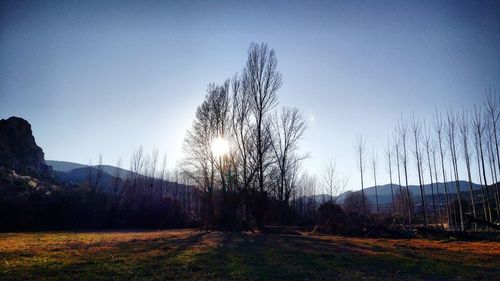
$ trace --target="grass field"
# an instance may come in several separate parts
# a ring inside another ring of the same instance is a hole
[[[399,240],[332,236],[289,235],[215,232],[201,233],[196,230],[172,230],[168,231],[134,232],[61,232],[39,233],[10,233],[0,234],[0,280],[289,280],[484,280],[500,280],[500,242],[454,242],[414,239]]]

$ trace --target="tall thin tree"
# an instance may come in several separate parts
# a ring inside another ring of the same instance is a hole
[[[393,135],[394,156],[396,157],[396,164],[398,180],[399,192],[399,198],[401,198],[400,202],[401,218],[401,223],[404,228],[405,224],[405,205],[402,199],[404,198],[403,194],[403,190],[401,182],[400,163],[400,140],[396,132]]]
[[[484,127],[482,115],[481,111],[477,109],[476,105],[474,105],[474,114],[473,118],[472,123],[474,130],[475,139],[477,146],[477,156],[481,163],[480,170],[482,171],[482,175],[485,193],[486,196],[483,196],[483,207],[485,208],[487,217],[486,216],[486,220],[491,222],[492,220],[491,208],[489,199],[490,197],[487,178],[486,173],[484,157],[483,149],[484,143]]]
[[[370,160],[370,164],[372,169],[373,175],[375,192],[376,204],[376,213],[378,216],[379,212],[379,201],[378,194],[377,175],[377,157],[375,149],[373,148]]]
[[[254,132],[255,154],[256,152],[255,162],[257,170],[257,186],[259,195],[255,209],[255,215],[257,226],[262,227],[265,213],[267,208],[266,201],[266,191],[265,189],[266,173],[269,167],[269,155],[271,147],[271,140],[268,128],[268,117],[271,111],[278,103],[277,97],[277,92],[282,84],[282,77],[277,68],[278,62],[274,49],[269,49],[266,43],[258,44],[252,43],[249,49],[247,63],[242,76],[242,82],[244,91],[250,98],[250,111],[255,123]]]
[[[420,119],[416,118],[414,114],[412,114],[411,125],[411,130],[413,138],[414,144],[413,150],[415,157],[420,190],[421,200],[421,204],[423,213],[424,221],[424,225],[427,229],[428,225],[427,210],[426,204],[425,191],[423,181],[422,163],[420,146],[421,136],[421,126]]]
[[[362,196],[363,214],[363,224],[365,229],[366,227],[366,205],[364,191],[364,156],[366,147],[365,142],[365,141],[361,135],[357,135],[356,138],[354,145],[355,152],[357,156],[358,160],[358,167],[360,172],[361,192]]]
[[[456,143],[457,135],[457,124],[456,117],[451,108],[447,113],[447,139],[450,151],[450,154],[452,162],[453,172],[455,179],[456,194],[459,210],[460,226],[460,230],[464,230],[464,222],[462,205],[460,185],[459,179],[458,166],[458,155]]]
[[[445,193],[445,203],[446,211],[448,222],[448,226],[451,226],[451,216],[450,203],[448,189],[446,173],[445,164],[444,165],[446,151],[443,145],[444,131],[444,124],[442,115],[437,110],[434,116],[434,120],[433,124],[435,133],[436,133],[438,142],[442,174]]]
[[[391,146],[389,138],[388,141],[387,146],[385,150],[387,159],[387,170],[389,174],[389,179],[390,183],[392,208],[393,222],[396,218],[396,210],[395,203],[394,190],[393,183],[392,164],[392,153]]]
[[[408,129],[406,121],[401,117],[398,123],[398,131],[401,142],[401,158],[404,171],[405,180],[406,194],[407,201],[408,207],[408,219],[410,227],[414,226],[413,225],[413,213],[412,200],[411,195],[409,190],[408,173],[408,135]]]
[[[458,120],[458,125],[461,143],[462,145],[462,152],[464,160],[466,166],[468,181],[469,192],[472,212],[473,217],[476,218],[476,206],[474,192],[472,184],[471,164],[470,157],[470,130],[469,117],[469,113],[464,109]],[[475,230],[477,227],[475,224]]]
[[[430,181],[431,191],[432,201],[433,211],[434,223],[436,227],[438,223],[437,215],[438,213],[437,211],[436,200],[434,190],[434,182],[432,170],[432,164],[430,155],[431,155],[432,150],[434,150],[433,144],[431,138],[430,131],[424,120],[423,141],[426,153],[428,168]],[[436,186],[437,184],[437,179],[436,181]]]

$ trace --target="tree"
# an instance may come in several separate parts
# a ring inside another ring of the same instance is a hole
[[[488,185],[486,176],[486,172],[484,160],[483,145],[483,140],[484,126],[481,111],[477,110],[476,104],[474,106],[474,114],[472,122],[475,134],[475,138],[478,162],[480,158],[481,165],[478,169],[482,171],[483,183],[485,188],[485,195],[483,191],[483,208],[485,208],[485,212],[486,220],[490,222],[492,221],[491,209],[490,205]]]
[[[278,63],[274,49],[269,50],[266,43],[258,44],[252,43],[249,48],[247,63],[242,76],[242,85],[246,95],[250,96],[250,111],[255,122],[253,137],[253,141],[255,144],[255,150],[256,156],[254,160],[256,165],[257,173],[257,180],[258,192],[260,196],[255,207],[255,214],[257,226],[263,227],[263,220],[266,210],[266,201],[267,194],[265,189],[266,173],[271,162],[269,157],[271,146],[271,139],[268,128],[268,117],[271,111],[278,103],[277,96],[277,92],[282,84],[282,77],[277,68]]]
[[[436,108],[436,112],[434,116],[434,130],[437,136],[439,148],[441,164],[441,169],[443,177],[443,181],[445,192],[445,199],[446,209],[448,221],[448,225],[451,225],[451,211],[449,207],[450,203],[448,192],[446,173],[444,161],[446,151],[443,146],[443,133],[444,135],[443,126],[443,119],[441,114],[439,114]]]
[[[394,154],[396,158],[396,163],[398,179],[399,192],[399,196],[403,199],[403,193],[401,181],[400,168],[400,140],[398,136],[396,131],[393,135]],[[401,201],[399,206],[400,206],[402,218],[402,224],[404,228],[405,222],[405,206],[404,202]]]
[[[403,118],[401,118],[398,123],[398,131],[401,142],[402,147],[401,154],[401,158],[403,166],[405,178],[406,194],[407,200],[401,202],[406,202],[408,205],[408,219],[410,227],[412,227],[412,223],[413,209],[412,202],[409,189],[408,180],[408,165],[407,142],[407,138],[408,130],[407,125]]]
[[[474,140],[475,156],[477,167],[478,176],[480,187],[482,205],[483,209],[484,217],[485,220],[488,220],[488,214],[486,206],[486,202],[485,200],[486,196],[483,185],[483,181],[481,163],[481,155],[479,145],[479,138],[478,134],[475,133],[475,131],[474,118],[471,123],[471,127],[473,134]]]
[[[361,135],[357,135],[356,140],[354,146],[355,152],[358,158],[358,167],[360,172],[361,188],[361,196],[363,211],[363,223],[364,229],[366,226],[366,206],[364,190],[364,183],[363,179],[364,171],[364,160],[365,146],[365,142],[362,136]]]
[[[401,205],[408,206],[412,209],[408,210],[408,213],[414,213],[412,199],[413,197],[411,192],[409,190],[408,192],[398,193],[395,198],[396,204]]]
[[[121,176],[120,178],[121,162],[121,157],[117,162],[115,168],[116,166],[115,171],[112,180],[111,186],[114,193],[116,194],[120,190]]]
[[[464,231],[464,225],[462,204],[459,179],[458,166],[458,157],[456,143],[456,137],[457,139],[456,132],[457,128],[456,122],[456,118],[452,110],[447,111],[447,139],[450,151],[450,155],[451,157],[454,175],[455,177],[456,195],[458,199],[460,223],[460,229]]]
[[[215,171],[217,163],[212,150],[212,142],[218,135],[220,130],[218,127],[221,123],[220,117],[217,117],[214,109],[218,103],[218,87],[212,84],[207,88],[207,93],[203,102],[197,109],[194,121],[192,127],[187,133],[184,142],[183,150],[186,156],[183,165],[183,173],[189,176],[195,182],[197,187],[206,193],[205,207],[207,216],[204,220],[207,227],[212,227],[214,223],[214,201],[213,196],[215,185]],[[221,109],[216,109],[220,112],[224,111]]]
[[[469,116],[468,112],[464,109],[458,120],[458,126],[462,148],[462,155],[464,159],[466,165],[470,198],[473,217],[476,218],[476,213],[474,193],[472,183],[471,167],[470,156],[469,137],[470,129],[469,120]]]
[[[441,211],[441,198],[439,186],[439,175],[437,165],[436,154],[437,149],[435,145],[434,144],[432,151],[432,157],[434,172],[434,176],[436,183],[437,206],[438,215],[440,222],[441,228],[444,228],[443,221],[443,219]]]
[[[393,217],[394,221],[396,218],[396,214],[395,201],[393,185],[392,168],[392,153],[391,148],[390,141],[388,138],[388,141],[387,146],[385,150],[387,159],[387,170],[389,174],[389,176],[391,192],[392,205]]]
[[[429,129],[426,125],[424,120],[424,126],[423,143],[425,148],[427,159],[428,168],[430,180],[431,188],[432,204],[433,206],[434,222],[436,226],[438,224],[437,219],[437,210],[435,197],[434,190],[434,183],[432,169],[432,164],[430,155],[432,154],[430,153],[436,149],[433,147],[430,134]],[[437,184],[437,178],[436,180],[436,186]]]
[[[160,178],[160,182],[159,193],[161,197],[163,197],[165,196],[164,185],[165,181],[168,179],[167,162],[167,156],[166,152],[163,156],[162,160],[162,164],[159,176]]]
[[[141,172],[143,168],[144,164],[144,158],[143,149],[141,145],[140,147],[133,151],[131,158],[130,165],[130,170],[131,172],[129,176],[130,176],[132,181],[132,185],[131,196],[133,197],[137,191],[138,185],[141,178]]]
[[[491,175],[492,183],[492,193],[494,199],[494,203],[497,215],[497,217],[500,216],[498,205],[497,185],[498,179],[497,180],[496,165],[496,160],[494,150],[494,142],[492,134],[493,134],[493,130],[491,128],[491,124],[486,132],[487,132],[487,138],[486,142],[487,150],[487,158],[489,163]]]
[[[333,159],[329,159],[322,164],[320,177],[329,192],[330,198],[330,202],[337,204],[336,203],[339,197],[345,190],[347,183],[346,178],[340,176],[337,170],[335,161]]]
[[[488,117],[488,121],[489,121],[492,139],[491,143],[494,143],[497,161],[496,162],[498,165],[498,170],[500,173],[500,156],[498,140],[497,128],[500,117],[500,100],[497,94],[490,89],[486,90],[486,99],[485,106]],[[494,182],[494,191],[496,203],[497,216],[500,216],[499,205],[500,199],[498,194],[498,190],[497,179]],[[496,170],[495,173],[496,176]]]
[[[243,199],[243,213],[245,222],[249,220],[250,210],[250,206],[249,191],[257,170],[256,167],[252,161],[252,151],[255,151],[252,140],[252,123],[249,117],[251,108],[250,97],[247,93],[242,84],[242,79],[235,75],[232,81],[232,101],[231,124],[233,139],[236,148],[233,157],[235,164],[234,173],[235,171],[235,184],[238,188]]]
[[[296,152],[298,148],[298,142],[301,139],[306,128],[306,124],[302,115],[298,109],[283,107],[280,115],[274,113],[272,127],[274,134],[272,145],[277,169],[279,171],[278,190],[278,200],[286,203],[287,205],[291,194],[291,183],[290,179],[295,171],[294,167],[296,166],[298,162],[305,158],[302,156],[298,156]]]
[[[413,138],[414,144],[414,150],[413,150],[415,157],[420,190],[421,200],[421,204],[423,212],[424,220],[424,225],[427,229],[428,225],[427,211],[426,204],[425,193],[423,179],[422,163],[420,146],[421,130],[421,124],[419,119],[414,117],[416,116],[412,113],[411,126],[411,130]]]
[[[272,143],[272,147],[274,154],[276,170],[278,174],[277,187],[277,197],[283,208],[283,214],[287,214],[288,205],[290,197],[295,186],[294,181],[299,171],[300,162],[307,156],[302,156],[297,153],[299,139],[300,141],[306,128],[306,124],[302,115],[298,109],[283,107],[280,115],[275,113],[272,120],[273,139]],[[282,223],[287,219],[282,216]]]
[[[375,150],[373,149],[370,161],[370,164],[372,168],[373,174],[375,191],[376,203],[376,214],[379,214],[379,205],[378,194],[377,177],[377,158]]]
[[[155,190],[155,181],[157,174],[157,170],[156,172],[157,167],[158,157],[158,149],[154,148],[151,154],[151,156],[149,166],[149,171],[145,174],[148,178],[148,183],[150,196],[154,196]]]
[[[362,214],[363,216],[363,220],[364,228],[366,223],[364,218],[366,215],[371,213],[371,209],[369,204],[365,203],[369,201],[368,200],[364,194],[365,193],[358,191],[354,191],[356,192],[349,191],[346,195],[344,200],[343,201],[342,206],[345,212],[348,213],[353,213]]]

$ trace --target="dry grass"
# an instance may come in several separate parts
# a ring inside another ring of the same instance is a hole
[[[399,239],[349,238],[337,236],[283,235],[214,232],[202,233],[196,230],[173,230],[165,231],[75,232],[27,233],[0,234],[0,280],[222,280],[359,280],[491,280],[500,279],[500,242],[449,242],[419,239]]]

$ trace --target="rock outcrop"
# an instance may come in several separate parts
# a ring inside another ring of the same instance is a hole
[[[16,117],[10,117],[10,118],[0,120],[0,167],[13,170],[22,175],[39,176],[47,175],[50,171],[50,168],[45,163],[43,150],[36,144],[35,139],[32,133],[31,126],[26,120]]]

